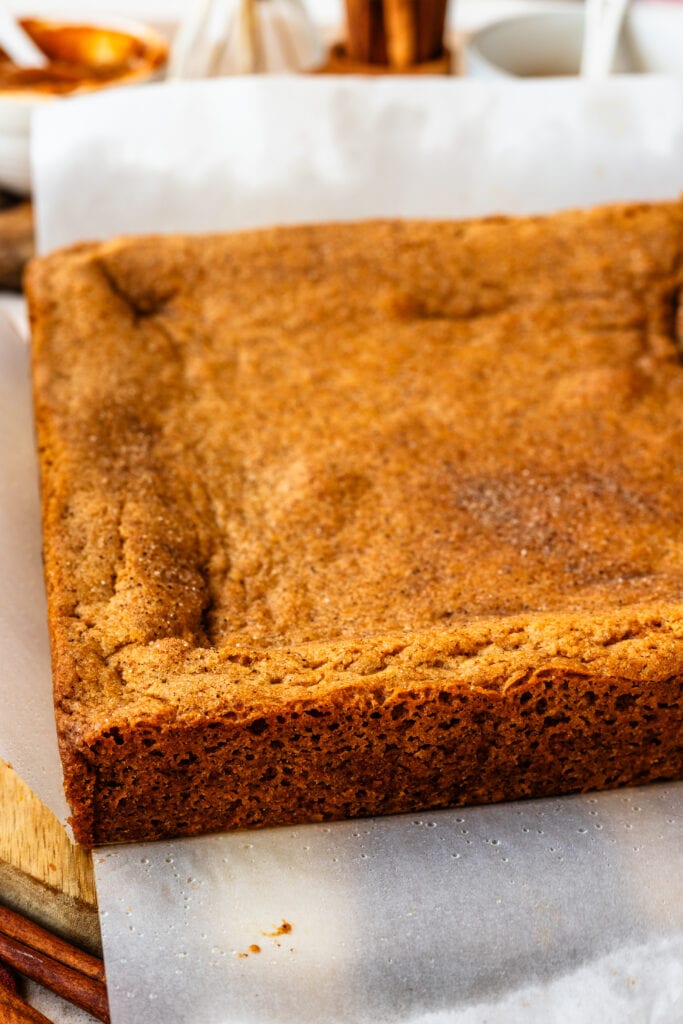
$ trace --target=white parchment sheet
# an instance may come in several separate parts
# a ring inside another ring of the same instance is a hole
[[[413,816],[244,833],[97,851],[95,861],[114,1024],[402,1024],[409,1022],[596,1024],[678,1024],[683,1018],[683,784]],[[615,199],[672,197],[683,191],[683,83],[670,78],[615,79],[595,90],[570,81],[488,84],[433,80],[240,80],[132,90],[55,104],[36,118],[34,141],[35,189],[41,247],[126,232],[227,229],[297,221],[382,215],[447,216],[548,210]],[[32,463],[25,352],[16,338],[0,333],[3,429],[0,551],[3,559],[0,754],[11,760],[56,807],[42,780],[59,778],[53,740],[46,756],[35,741],[37,719],[50,733],[44,607],[40,594],[36,492]]]
[[[79,239],[145,231],[219,230],[281,223],[379,216],[467,216],[497,212],[533,212],[614,199],[674,196],[683,190],[683,85],[655,75],[610,80],[601,88],[585,88],[575,81],[552,80],[488,83],[442,79],[369,80],[324,78],[235,79],[112,91],[51,107],[37,115],[34,151],[35,187],[41,248],[48,249]]]
[[[7,318],[0,316],[0,653],[0,757],[10,762],[28,783],[63,820],[68,812],[63,793],[53,713],[49,642],[46,625],[46,604],[42,572],[38,475],[29,382],[29,348]]]

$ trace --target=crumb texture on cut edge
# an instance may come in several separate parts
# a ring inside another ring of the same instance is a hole
[[[389,693],[382,687],[337,689],[322,699],[318,695],[258,709],[245,721],[238,708],[217,713],[206,707],[191,720],[166,722],[161,730],[155,720],[123,721],[89,737],[88,743],[68,750],[74,769],[69,775],[80,841],[92,844],[237,828],[354,817],[592,790],[679,777],[683,769],[680,739],[683,686],[681,678],[637,683],[620,677],[608,678],[550,668],[535,673],[502,694],[434,685],[421,691],[414,687]]]

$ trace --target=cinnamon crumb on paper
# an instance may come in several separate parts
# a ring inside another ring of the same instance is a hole
[[[281,925],[277,929],[272,932],[262,932],[263,936],[274,938],[278,936],[291,933],[293,928],[292,924],[283,919]]]

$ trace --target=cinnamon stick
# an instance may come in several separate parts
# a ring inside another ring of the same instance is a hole
[[[37,1010],[27,1004],[14,992],[0,986],[0,1021],[4,1024],[53,1024],[50,1020]]]
[[[444,36],[448,0],[345,0],[347,28],[345,50],[350,61],[365,64],[390,65],[394,71],[413,70],[416,65],[436,60],[444,55]]]
[[[4,989],[15,994],[18,992],[16,979],[12,971],[0,961],[0,990]]]
[[[383,64],[387,62],[382,0],[346,0],[347,42],[347,52],[352,59],[364,63]]]
[[[109,1024],[110,1020],[106,988],[103,982],[65,965],[15,938],[0,932],[0,959],[21,974],[35,981],[59,995],[69,1002],[85,1010],[105,1024]]]
[[[444,53],[444,39],[446,24],[447,0],[418,0],[415,10],[417,18],[416,41],[416,61],[420,63],[437,59]]]
[[[389,62],[394,67],[405,69],[415,63],[417,43],[417,27],[413,0],[384,0],[384,21]]]
[[[15,976],[11,970],[0,961],[0,1021],[4,1024],[52,1024],[48,1019],[23,1001],[19,995]]]
[[[105,982],[104,966],[102,960],[83,951],[20,914],[0,905],[0,933],[20,941],[34,949],[83,974],[98,981]]]

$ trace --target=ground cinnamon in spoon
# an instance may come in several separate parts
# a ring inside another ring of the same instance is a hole
[[[0,48],[0,92],[23,92],[62,95],[82,89],[89,89],[124,81],[136,76],[151,72],[162,65],[166,57],[166,48],[162,41],[151,34],[140,37],[127,32],[91,25],[64,23],[35,19],[23,19],[21,25],[50,60],[44,68],[19,68]]]

